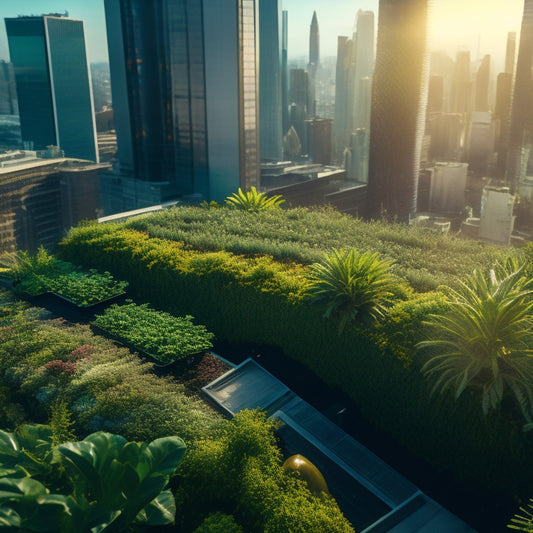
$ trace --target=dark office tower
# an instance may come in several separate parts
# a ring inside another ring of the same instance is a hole
[[[489,94],[490,65],[491,57],[490,55],[485,55],[481,63],[477,72],[476,79],[475,107],[474,110],[484,112],[489,111],[488,92]]]
[[[98,161],[98,155],[91,87],[84,36],[83,22],[54,14],[50,15],[10,18],[5,18],[11,60],[14,66],[21,126],[22,140],[29,147],[43,149],[50,145],[59,146],[67,157]]]
[[[355,60],[354,83],[353,130],[369,127],[369,117],[371,94],[371,83],[374,67],[374,13],[371,11],[365,11],[359,10],[357,14],[356,25],[355,50]],[[363,82],[360,80],[368,80]]]
[[[470,51],[457,51],[454,73],[452,81],[451,100],[452,98],[452,112],[457,113],[469,113],[472,109],[472,84],[470,58]]]
[[[0,63],[0,115],[18,115],[18,108],[16,92],[16,87],[13,67],[12,63],[6,62],[2,60]]]
[[[516,32],[508,32],[506,51],[505,62],[505,72],[512,75],[514,70],[515,57],[516,41]]]
[[[531,104],[533,89],[532,71],[533,63],[533,0],[524,0],[524,7],[514,82],[513,96],[510,119],[508,149],[506,165],[506,179],[513,194],[520,180],[524,178],[532,142],[533,128],[533,112]]]
[[[254,0],[105,0],[112,92],[121,172],[131,172],[127,193],[133,198],[123,209],[139,207],[187,195],[220,201],[240,187],[258,186],[259,164],[257,121],[256,9]]]
[[[351,43],[346,36],[338,36],[337,56],[336,65],[335,94],[335,111],[333,129],[334,143],[334,155],[336,160],[340,160],[343,154],[346,143],[345,136],[347,105],[347,67],[346,63],[347,55],[347,43]]]
[[[310,95],[308,113],[310,116],[314,116],[316,111],[316,74],[320,64],[319,43],[319,29],[316,11],[314,11],[310,27],[309,48],[309,62],[308,67],[310,91]]]
[[[289,104],[288,93],[289,89],[288,66],[288,13],[285,9],[282,13],[282,62],[281,79],[282,101],[282,122],[283,132],[285,135],[290,126],[289,117]]]
[[[290,99],[291,103],[290,110],[290,123],[294,128],[298,136],[301,143],[303,153],[307,153],[307,139],[305,121],[308,115],[308,109],[310,98],[310,84],[308,72],[302,69],[291,69],[291,78]]]
[[[494,114],[494,119],[496,126],[495,151],[497,152],[497,160],[496,165],[497,173],[497,177],[502,178],[505,174],[505,170],[507,147],[509,128],[509,122],[512,94],[512,74],[505,72],[498,74],[497,80],[496,93],[496,98]]]
[[[282,157],[282,126],[281,45],[282,29],[281,0],[259,0],[259,111],[260,137],[260,154],[262,159],[279,161]]]
[[[427,95],[429,64],[427,53],[428,0],[380,0],[379,9],[377,50],[373,81],[368,189],[371,216],[378,216],[383,208],[389,216],[397,216],[400,221],[407,221],[410,214],[416,212],[416,199]]]
[[[443,76],[439,75],[431,75],[429,78],[428,96],[427,109],[427,114],[434,113],[439,112],[439,113],[443,111],[444,93],[444,80]]]
[[[307,129],[307,134],[309,149],[309,154],[313,162],[318,164],[327,165],[331,164],[332,154],[332,120],[330,119],[315,118],[306,121]]]

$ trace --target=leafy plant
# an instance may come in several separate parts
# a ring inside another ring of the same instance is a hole
[[[97,431],[79,442],[71,442],[58,446],[56,456],[50,454],[46,457],[50,469],[62,466],[74,489],[67,495],[49,493],[58,487],[45,487],[47,480],[39,481],[26,476],[4,477],[0,480],[0,523],[13,527],[20,527],[30,531],[54,531],[62,533],[73,533],[79,531],[124,531],[133,523],[148,525],[164,525],[174,522],[175,505],[172,493],[165,487],[182,458],[186,447],[179,437],[166,437],[147,443],[128,442],[124,437]],[[19,443],[14,435],[0,432],[4,455],[20,456]]]
[[[286,201],[279,195],[267,196],[267,194],[263,192],[259,193],[253,185],[250,189],[245,192],[239,187],[238,192],[226,198],[225,202],[228,206],[242,210],[255,212],[256,211],[279,209],[281,204]]]
[[[457,290],[450,289],[450,311],[442,315],[431,315],[425,323],[434,338],[419,343],[417,348],[430,350],[431,356],[421,369],[426,376],[436,379],[432,391],[452,390],[457,398],[468,388],[481,390],[482,407],[484,414],[500,405],[505,394],[508,390],[515,398],[527,423],[523,429],[533,429],[533,279],[525,277],[515,261],[510,260],[503,265],[498,264],[487,274],[477,270],[462,283]]]
[[[72,301],[77,305],[86,307],[112,298],[124,294],[129,282],[115,280],[113,276],[108,272],[100,273],[95,269],[90,269],[90,272],[72,272],[53,278],[45,280],[47,287],[53,292]]]
[[[324,305],[326,309],[324,315],[327,319],[337,315],[340,319],[339,333],[349,324],[352,325],[369,319],[374,320],[383,318],[387,302],[393,294],[394,279],[389,272],[392,264],[390,260],[380,259],[378,254],[360,253],[354,249],[342,251],[334,249],[331,253],[327,254],[322,263],[311,264],[310,285],[308,291],[309,299],[312,303]]]
[[[19,292],[26,292],[32,295],[38,295],[49,291],[48,280],[73,270],[74,266],[70,263],[62,261],[52,255],[42,246],[33,255],[26,251],[21,250],[13,253],[6,253],[1,256],[0,263],[4,270],[4,274],[12,281],[14,289]]]
[[[205,326],[192,324],[193,316],[179,317],[172,316],[168,313],[152,309],[146,304],[139,305],[132,303],[120,306],[115,304],[106,309],[103,315],[99,315],[94,319],[94,324],[114,335],[121,337],[127,342],[144,351],[162,363],[168,363],[212,348],[211,339],[215,336],[206,330]]]

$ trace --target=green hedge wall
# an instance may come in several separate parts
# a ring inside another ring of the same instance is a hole
[[[426,295],[395,305],[386,324],[370,331],[346,331],[339,337],[336,324],[323,318],[321,310],[310,306],[305,301],[305,267],[278,264],[267,257],[245,258],[226,252],[201,252],[187,249],[178,243],[152,238],[119,225],[81,227],[74,230],[60,247],[63,258],[83,265],[111,271],[117,278],[129,281],[132,294],[138,299],[175,314],[191,314],[215,333],[217,340],[273,345],[281,348],[286,355],[304,364],[330,385],[339,387],[355,401],[364,416],[378,428],[389,432],[395,440],[438,469],[449,473],[457,480],[472,483],[512,497],[527,497],[531,490],[531,473],[533,469],[533,432],[523,434],[519,417],[514,421],[499,412],[483,417],[479,399],[465,394],[456,402],[451,395],[430,397],[428,385],[419,372],[419,363],[408,356],[419,332],[419,319],[429,312],[436,311],[444,305],[441,297]]]

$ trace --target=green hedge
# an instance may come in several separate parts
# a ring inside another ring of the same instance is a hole
[[[443,300],[429,295],[397,304],[391,311],[387,322],[374,330],[348,331],[339,336],[335,322],[324,320],[321,310],[307,305],[303,297],[305,290],[305,268],[277,264],[267,257],[245,259],[226,252],[203,253],[186,249],[182,244],[152,238],[119,225],[78,227],[60,247],[64,259],[81,262],[84,266],[108,270],[121,279],[127,279],[134,295],[174,314],[192,314],[221,340],[279,346],[286,355],[304,364],[330,385],[339,387],[355,401],[364,416],[378,428],[389,432],[395,440],[440,470],[450,473],[457,479],[512,496],[529,496],[533,466],[533,432],[523,434],[519,417],[514,421],[499,413],[483,416],[477,399],[466,394],[457,401],[448,395],[430,397],[428,385],[420,374],[418,363],[412,364],[411,348],[420,335],[420,318],[443,305]]]

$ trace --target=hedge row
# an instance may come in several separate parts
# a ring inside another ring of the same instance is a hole
[[[533,434],[521,432],[521,419],[513,421],[500,413],[482,416],[479,399],[466,394],[456,402],[451,395],[430,397],[428,385],[421,375],[417,361],[412,365],[412,346],[417,339],[419,321],[425,314],[442,308],[442,299],[428,295],[397,304],[391,311],[389,321],[379,329],[360,331],[346,331],[339,337],[336,324],[323,319],[321,310],[307,305],[303,296],[305,289],[305,268],[279,265],[267,257],[247,259],[224,252],[202,253],[186,249],[179,243],[150,238],[146,235],[117,225],[84,227],[74,230],[60,248],[64,258],[91,267],[109,270],[117,277],[128,280],[134,296],[175,314],[192,314],[222,341],[253,343],[277,346],[288,356],[304,364],[329,385],[339,387],[355,401],[364,416],[377,427],[390,433],[395,440],[438,469],[452,474],[456,480],[471,483],[511,496],[526,496],[530,493],[533,467]]]

